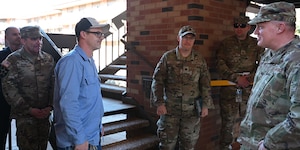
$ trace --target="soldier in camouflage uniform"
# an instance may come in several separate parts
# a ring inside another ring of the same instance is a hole
[[[8,73],[2,80],[3,93],[7,101],[11,106],[11,116],[16,119],[17,137],[17,144],[20,150],[45,150],[47,146],[48,137],[50,124],[49,119],[50,111],[52,110],[53,88],[53,71],[55,63],[51,55],[41,51],[42,45],[42,36],[40,32],[40,28],[36,26],[27,26],[20,29],[21,39],[23,46],[24,47],[9,55],[5,60],[8,65]]]
[[[261,7],[257,16],[248,23],[252,24],[256,24],[256,28],[254,32],[258,38],[258,45],[267,49],[262,56],[254,80],[254,84],[248,102],[246,115],[241,124],[241,134],[238,140],[242,143],[241,150],[300,150],[300,87],[300,40],[295,34],[295,24],[296,18],[295,7],[292,3],[282,2],[277,2]]]
[[[160,117],[157,123],[158,128],[157,133],[160,140],[159,149],[164,150],[174,150],[177,142],[179,143],[179,148],[182,150],[193,150],[199,136],[200,126],[200,117],[204,117],[208,115],[208,109],[215,108],[210,94],[210,77],[206,61],[200,53],[192,49],[196,36],[195,30],[190,26],[183,26],[180,30],[177,37],[179,44],[175,49],[165,52],[158,63],[154,71],[153,77],[152,88],[153,95],[152,100],[153,104],[157,107],[157,113]],[[200,112],[201,107],[198,103],[202,103],[202,113]]]
[[[246,109],[247,100],[250,93],[251,88],[251,84],[256,70],[260,54],[263,52],[263,49],[257,46],[256,39],[250,36],[249,35],[249,31],[252,27],[246,23],[249,21],[249,17],[243,16],[234,18],[233,26],[235,34],[227,38],[222,41],[220,47],[217,52],[217,67],[219,74],[222,79],[231,81],[237,84],[237,86],[233,86],[221,87],[220,92],[220,112],[222,120],[221,134],[220,139],[220,149],[225,150],[230,149],[232,142],[235,142],[239,134],[239,125],[241,120],[245,113]],[[235,95],[237,88],[242,89],[242,102],[236,102]]]

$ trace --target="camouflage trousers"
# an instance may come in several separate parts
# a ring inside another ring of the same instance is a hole
[[[247,103],[247,101],[239,102],[235,102],[235,100],[221,100],[220,103],[220,108],[221,108],[220,112],[222,120],[221,134],[220,137],[220,149],[222,150],[226,150],[230,149],[231,144],[236,141],[236,140],[240,134],[240,124],[242,120],[245,115]]]
[[[16,132],[17,140],[17,144],[19,148],[19,150],[46,150],[47,148],[47,144],[50,126],[50,123],[48,118],[44,119],[26,118],[17,118],[16,121],[16,126],[17,130]]]
[[[178,141],[179,150],[194,150],[194,147],[197,142],[199,137],[200,125],[200,118],[199,118],[195,116],[182,118],[178,116],[165,115],[161,115],[160,118],[157,123],[158,128],[157,130],[157,134],[160,140],[159,147],[160,150],[174,150]]]

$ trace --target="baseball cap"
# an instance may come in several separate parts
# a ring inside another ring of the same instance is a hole
[[[235,17],[234,20],[234,25],[235,23],[242,24],[248,24],[249,20],[250,21],[249,17],[245,16],[238,16],[240,17]]]
[[[182,37],[188,34],[194,34],[192,35],[196,36],[196,32],[195,31],[191,26],[187,25],[188,26],[183,26],[179,31],[178,35]]]
[[[26,26],[22,28],[21,27],[20,32],[21,38],[36,38],[43,37],[43,35],[42,34],[39,26]]]
[[[86,31],[91,28],[100,28],[102,29],[102,33],[106,33],[109,32],[109,28],[110,28],[109,24],[99,24],[95,18],[87,17],[86,18],[82,18],[76,25],[75,27],[75,31],[76,37],[79,37],[80,32],[82,31]]]
[[[291,23],[295,23],[296,21],[296,15],[295,8],[294,4],[286,2],[275,2],[261,7],[257,16],[247,23],[254,25],[258,23],[272,21],[282,21]]]

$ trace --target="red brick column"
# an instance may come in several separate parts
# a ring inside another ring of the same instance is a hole
[[[215,66],[215,51],[220,40],[232,34],[232,21],[234,17],[244,13],[246,9],[246,1],[240,0],[154,0],[127,0],[127,23],[128,29],[127,40],[134,49],[128,50],[127,61],[128,70],[127,77],[127,95],[134,98],[154,118],[157,118],[154,108],[150,108],[150,103],[147,94],[149,91],[149,85],[147,85],[147,79],[151,78],[155,66],[161,56],[164,52],[177,46],[177,41],[176,37],[181,26],[186,25],[190,25],[195,28],[197,35],[194,48],[202,53],[206,59],[211,71],[212,79],[216,79]],[[219,113],[219,103],[218,99],[219,91],[215,86],[213,89],[213,96],[216,109],[209,111],[209,116],[202,120],[202,126],[199,140],[196,146],[196,150],[211,150],[218,149],[219,136],[221,121]]]

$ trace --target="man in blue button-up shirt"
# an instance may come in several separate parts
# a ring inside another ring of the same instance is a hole
[[[102,124],[101,120],[104,113],[101,91],[100,90],[100,82],[94,62],[92,57],[93,51],[99,49],[102,41],[104,38],[104,33],[107,33],[109,29],[109,25],[105,24],[100,24],[93,18],[83,18],[75,25],[75,30],[78,43],[73,50],[58,61],[55,70],[55,78],[54,107],[55,127],[58,149],[64,150],[71,149],[81,150],[96,149],[101,149],[100,136],[102,129]]]

